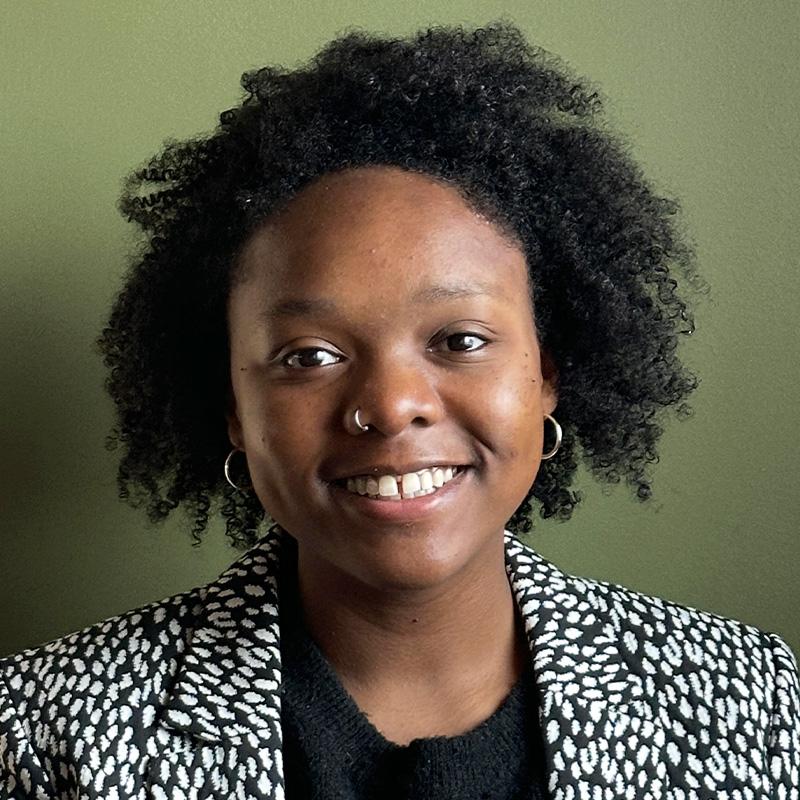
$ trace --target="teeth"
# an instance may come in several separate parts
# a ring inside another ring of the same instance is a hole
[[[379,478],[378,483],[380,496],[385,497],[389,497],[398,494],[398,486],[396,478],[390,475],[384,475]]]
[[[419,497],[431,494],[451,480],[458,474],[458,467],[435,467],[401,475],[359,476],[347,479],[346,484],[347,490],[362,495],[391,500],[398,500],[405,498]]]
[[[402,490],[404,497],[420,491],[421,485],[420,476],[416,473],[409,473],[402,476]]]

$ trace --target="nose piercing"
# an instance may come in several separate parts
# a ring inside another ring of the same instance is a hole
[[[360,422],[360,408],[357,408],[354,413],[354,423],[360,434],[361,433],[367,432],[370,428],[369,424],[365,425]]]

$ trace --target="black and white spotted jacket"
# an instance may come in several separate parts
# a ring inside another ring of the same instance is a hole
[[[108,620],[48,644],[0,660],[0,798],[79,798],[88,800],[222,798],[283,798],[279,689],[281,670],[276,578],[280,544],[277,534],[269,534],[212,584]],[[547,754],[550,792],[554,800],[617,798],[797,799],[800,782],[800,696],[795,658],[781,639],[748,626],[599,582],[568,576],[508,534],[506,541],[507,571],[528,635],[541,698],[540,719]]]

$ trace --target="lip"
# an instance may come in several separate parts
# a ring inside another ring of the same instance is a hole
[[[464,482],[470,478],[472,472],[471,468],[465,468],[451,480],[432,494],[414,498],[395,500],[380,500],[350,492],[344,487],[336,483],[330,483],[331,491],[338,502],[350,510],[374,520],[383,522],[408,523],[422,519],[435,512],[442,506],[453,501]],[[427,467],[417,467],[406,471],[414,471]],[[381,474],[393,474],[389,472]]]

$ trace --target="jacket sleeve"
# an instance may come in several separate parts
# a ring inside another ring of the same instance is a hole
[[[50,779],[35,754],[23,724],[16,711],[14,700],[6,683],[0,673],[0,800],[49,800],[55,797]]]
[[[768,767],[772,784],[772,797],[776,800],[798,800],[800,796],[800,687],[796,660],[788,645],[777,635],[770,633],[769,637],[775,660],[775,690],[771,729],[768,744]]]

